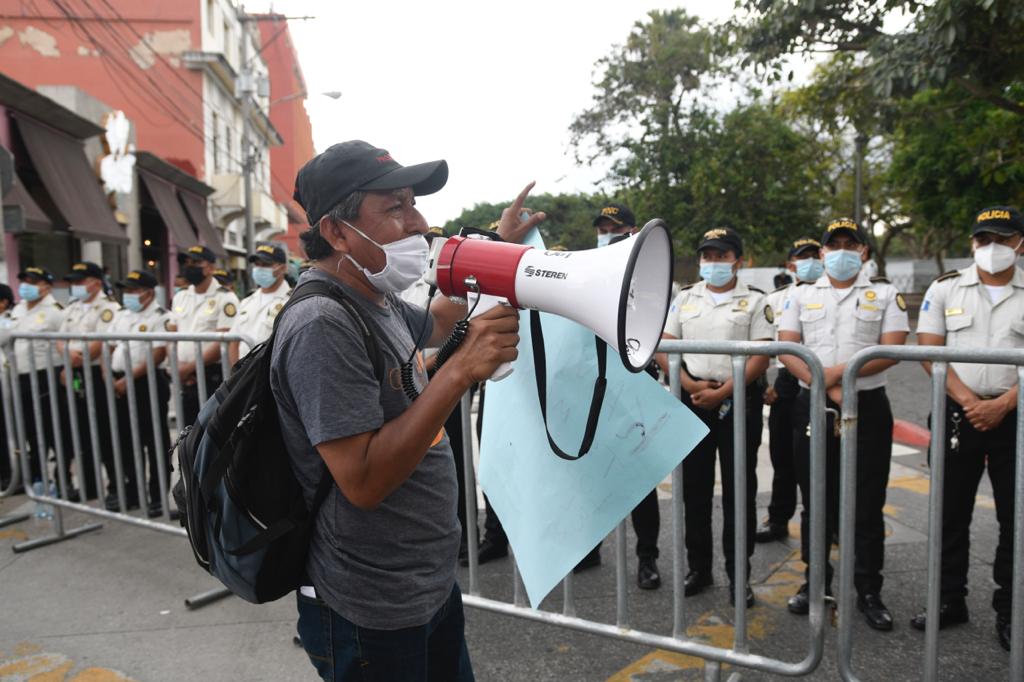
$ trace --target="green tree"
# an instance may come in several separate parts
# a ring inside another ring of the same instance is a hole
[[[986,101],[980,101],[954,86],[921,92],[903,106],[900,121],[895,133],[892,164],[889,170],[889,180],[914,223],[914,235],[936,259],[941,269],[943,255],[950,251],[957,254],[964,253],[971,222],[976,212],[986,206],[1000,204],[1021,205],[1024,201],[1024,118]],[[1024,101],[1024,85],[1007,89],[1008,96]]]
[[[814,55],[825,51],[857,55],[874,92],[883,98],[908,97],[923,89],[953,85],[974,97],[1018,115],[1024,115],[1024,105],[1005,91],[1024,73],[1024,4],[1018,0],[859,0],[852,2],[848,0],[736,0],[743,18],[731,22],[731,49],[743,56],[744,61],[766,69],[769,80],[781,80],[789,54]],[[902,13],[911,18],[906,29],[886,31],[886,20]]]

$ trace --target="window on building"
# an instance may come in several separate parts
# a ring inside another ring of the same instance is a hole
[[[231,28],[229,23],[226,19],[223,23],[223,37],[224,45],[223,50],[225,56],[230,63],[232,61],[233,48],[233,43],[231,33]]]
[[[220,173],[222,170],[222,165],[220,144],[220,124],[217,112],[212,112],[212,137],[213,159],[213,165],[214,173]]]
[[[206,17],[208,32],[212,37],[215,33],[216,16],[215,5],[215,0],[206,0]]]
[[[228,160],[227,163],[228,168],[233,168],[235,164],[232,160],[235,155],[234,151],[232,130],[231,130],[230,126],[225,126],[225,134],[227,153]]]

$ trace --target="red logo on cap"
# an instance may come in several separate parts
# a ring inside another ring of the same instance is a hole
[[[394,160],[390,154],[385,154],[380,156],[376,157],[376,161],[379,163],[393,162]]]

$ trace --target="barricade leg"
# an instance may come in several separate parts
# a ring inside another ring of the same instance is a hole
[[[194,610],[229,596],[233,593],[230,590],[222,587],[203,592],[185,599],[185,605],[190,610]]]
[[[472,393],[468,391],[461,397],[461,419],[464,486],[465,498],[462,502],[465,506],[466,533],[469,564],[469,594],[479,595],[478,576],[478,539],[477,510],[475,502],[476,490],[476,483],[473,456],[473,432],[471,419]]]
[[[1018,382],[1017,415],[1015,455],[1014,531],[1013,590],[1012,596],[1011,627],[1010,679],[1017,680],[1024,679],[1024,589],[1022,585],[1024,581],[1024,367],[1017,366]]]
[[[929,509],[927,576],[927,613],[925,642],[924,679],[933,681],[937,676],[937,669],[941,576],[942,532],[946,449],[945,424],[947,364],[938,360],[932,364],[932,406]]]

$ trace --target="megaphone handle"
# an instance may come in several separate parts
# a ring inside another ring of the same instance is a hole
[[[472,311],[470,318],[471,319],[483,314],[497,305],[502,304],[507,305],[507,301],[499,297],[486,295],[474,294],[479,297],[479,301],[474,302],[471,293],[468,303]],[[511,363],[507,362],[499,365],[489,379],[490,381],[495,382],[501,381],[513,373],[513,368]]]
[[[546,358],[540,314],[535,310],[530,310],[531,338],[534,357],[535,374],[539,403],[549,444],[553,452],[560,458],[572,461],[582,458],[590,449],[594,439],[607,385],[606,375],[607,363],[607,344],[600,338],[595,335],[595,339],[598,363],[598,376],[596,380],[587,422],[579,454],[574,456],[563,451],[555,442],[548,426],[546,410],[547,395],[546,376]]]

